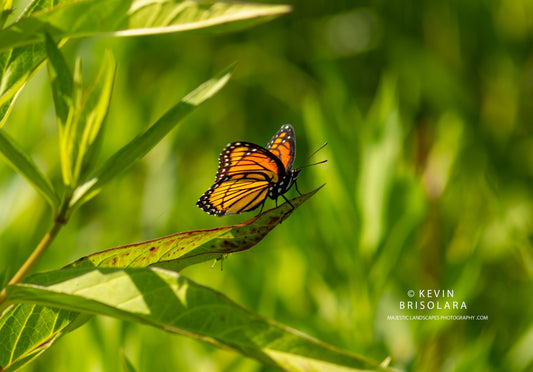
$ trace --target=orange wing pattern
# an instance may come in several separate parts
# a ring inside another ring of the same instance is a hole
[[[273,182],[277,182],[279,174],[284,171],[284,167],[276,157],[272,153],[257,145],[245,142],[236,142],[227,145],[219,157],[219,168],[215,177],[215,183],[226,177],[246,173],[261,173],[267,175]]]
[[[197,205],[209,214],[221,216],[249,211],[254,209],[263,204],[267,196],[270,183],[267,179],[251,178],[244,175],[240,175],[215,183],[199,200]]]
[[[263,205],[267,197],[275,198],[287,190],[295,179],[298,172],[290,170],[294,161],[295,151],[294,129],[289,125],[284,125],[276,134],[265,148],[248,142],[236,142],[228,144],[219,157],[219,167],[215,177],[215,184],[203,194],[196,205],[211,215],[222,216],[249,211]]]
[[[292,168],[296,153],[296,146],[294,130],[290,124],[283,125],[281,128],[271,140],[268,144],[266,148],[268,150],[280,159],[285,168],[286,172]]]

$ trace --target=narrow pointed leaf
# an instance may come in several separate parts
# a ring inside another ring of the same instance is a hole
[[[219,75],[205,82],[187,95],[178,103],[169,110],[146,131],[132,140],[109,159],[86,184],[81,185],[75,192],[70,206],[77,206],[85,202],[98,193],[101,187],[116,176],[124,171],[145,155],[163,139],[180,121],[184,117],[199,105],[214,95],[226,84],[230,77],[233,66]]]
[[[290,6],[232,2],[205,1],[201,2],[164,0],[80,0],[74,2],[70,0],[59,0],[51,2],[47,0],[34,0],[26,9],[19,21],[0,31],[0,128],[5,123],[14,99],[34,72],[41,66],[46,57],[44,42],[44,36],[47,32],[56,40],[64,42],[70,38],[102,35],[115,36],[128,36],[174,32],[204,29],[213,31],[249,27],[290,11]]]
[[[72,135],[76,112],[78,106],[74,94],[74,80],[71,72],[63,56],[50,36],[46,34],[45,46],[49,62],[48,69],[49,79],[51,83],[57,122],[59,149],[63,182],[66,185],[71,185],[72,181],[72,173],[73,155],[75,136]],[[75,90],[78,91],[79,87]]]
[[[69,109],[72,105],[73,87],[73,81],[72,74],[63,56],[54,42],[49,35],[46,35],[46,39],[45,43],[47,55],[49,60],[48,67],[49,78],[51,83],[54,102],[58,124],[62,129],[66,125]]]
[[[233,1],[208,1],[142,0],[82,0],[74,2],[68,0],[56,1],[51,6],[49,1],[36,0],[20,20],[0,32],[0,51],[35,43],[42,42],[44,33],[49,33],[54,39],[87,37],[100,35],[113,36],[128,36],[180,32],[194,30],[216,28],[216,31],[248,27],[267,20],[290,11],[290,7],[285,5],[258,4]]]
[[[116,70],[116,63],[112,53],[108,50],[104,55],[103,62],[97,77],[91,86],[89,87],[84,95],[81,110],[81,123],[83,123],[77,157],[74,170],[74,175],[76,182],[84,170],[90,167],[98,151],[101,138],[101,132],[110,104]]]
[[[13,1],[11,0],[1,0],[0,3],[0,29],[2,29],[7,19],[12,12],[13,10]]]
[[[0,129],[5,124],[16,97],[23,87],[33,74],[42,64],[46,55],[43,43],[39,44],[34,44],[5,51],[0,51]]]
[[[27,283],[8,287],[7,296],[10,301],[35,303],[78,311],[111,316],[121,319],[145,324],[174,333],[190,336],[219,347],[235,351],[262,363],[288,371],[352,371],[356,370],[389,371],[376,362],[329,345],[276,322],[252,313],[230,300],[223,294],[198,284],[174,272],[159,268],[121,269],[66,269],[35,275],[28,279]]]
[[[135,368],[132,363],[126,355],[124,351],[125,350],[121,350],[121,353],[120,353],[122,368],[124,372],[137,372]]]
[[[33,187],[42,195],[55,211],[59,205],[59,199],[52,186],[50,181],[43,175],[31,158],[4,130],[0,129],[0,154],[12,168],[28,180]]]
[[[284,221],[297,208],[317,192],[322,186],[314,190],[291,200],[294,210],[287,202],[241,224],[222,227],[212,229],[183,232],[148,241],[105,250],[80,259],[67,267],[112,267],[116,268],[139,267],[145,267],[151,265],[155,265],[178,271],[193,264],[217,259],[224,255],[249,249],[260,241],[283,220]]]

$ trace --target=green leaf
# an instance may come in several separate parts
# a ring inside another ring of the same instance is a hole
[[[45,46],[49,61],[48,66],[48,70],[49,78],[51,83],[58,126],[62,129],[65,127],[69,113],[69,109],[72,105],[73,89],[74,82],[73,81],[72,74],[66,62],[55,43],[48,34],[46,36]]]
[[[68,38],[104,35],[109,36],[129,36],[175,32],[204,29],[221,31],[252,26],[258,23],[267,21],[290,10],[290,6],[231,2],[203,1],[202,2],[161,0],[83,0],[75,2],[71,0],[60,0],[52,2],[48,0],[34,0],[27,8],[18,21],[0,32],[0,129],[5,123],[15,98],[25,84],[46,58],[44,43],[45,34],[50,34],[55,40],[61,39],[63,44]]]
[[[27,363],[40,354],[54,342],[59,336],[80,314],[76,312],[55,308],[51,308],[33,304],[16,304],[7,309],[0,319],[0,370],[11,368],[14,370]]]
[[[0,52],[0,128],[4,125],[17,95],[36,70],[40,67],[43,62],[46,55],[45,53],[44,44],[34,44],[29,46],[21,47],[6,51]]]
[[[86,91],[83,97],[81,116],[83,125],[74,172],[74,176],[76,183],[84,170],[88,170],[96,156],[102,137],[102,128],[109,109],[116,71],[116,63],[112,53],[108,49],[104,55],[103,62],[97,77],[93,83]]]
[[[154,240],[106,250],[83,258],[66,267],[65,269],[74,269],[98,267],[102,268],[121,267],[141,267],[155,264],[169,268],[182,269],[193,264],[217,259],[223,255],[248,249],[257,243],[276,226],[283,221],[294,211],[287,202],[278,207],[268,211],[241,224],[205,230],[193,231],[175,234]],[[88,319],[88,315],[75,317],[75,313],[55,308],[26,304],[19,304],[11,308],[5,316],[10,317],[15,310],[36,318],[38,320],[31,324],[34,329],[40,329],[39,337],[28,341],[21,346],[16,346],[16,340],[7,338],[6,334],[12,334],[22,331],[0,326],[0,342],[5,348],[0,350],[0,365],[13,366],[24,364],[37,356],[47,348],[60,336],[69,332],[64,328],[73,329],[82,324]],[[308,193],[292,199],[291,202],[296,209],[318,191],[321,187]],[[50,329],[48,325],[57,323],[56,319],[60,319],[64,317],[73,318],[75,323],[61,322],[61,328]],[[18,316],[18,324],[25,324],[24,317]],[[0,325],[7,322],[4,316],[0,321]],[[16,347],[18,353],[10,353]]]
[[[12,12],[13,8],[13,1],[11,0],[1,0],[0,3],[0,29],[2,29],[7,19]]]
[[[103,185],[125,170],[145,155],[163,139],[180,121],[184,117],[200,104],[204,102],[218,92],[227,82],[231,76],[232,66],[217,76],[205,82],[187,95],[177,104],[170,109],[146,131],[135,138],[126,145],[115,154],[98,170],[94,176],[75,190],[73,198],[71,202],[72,207],[78,206],[87,201],[98,193]]]
[[[159,268],[123,269],[100,269],[66,269],[35,275],[28,279],[27,283],[8,287],[7,296],[10,301],[36,303],[49,306],[55,306],[71,310],[111,316],[121,319],[150,325],[170,332],[189,336],[222,348],[233,350],[267,365],[289,371],[344,371],[363,370],[382,371],[391,370],[379,366],[379,363],[329,345],[276,322],[252,313],[232,301],[221,293],[198,284],[174,272]]]
[[[223,30],[248,27],[267,20],[290,11],[290,7],[285,5],[256,4],[233,1],[202,1],[148,0],[83,0],[74,2],[70,0],[57,1],[52,4],[45,0],[38,0],[33,2],[28,11],[24,13],[20,20],[0,32],[0,51],[30,44],[42,42],[44,33],[49,33],[54,39],[88,37],[105,34],[107,36],[132,36],[179,32],[203,29]]]
[[[116,64],[111,52],[106,51],[98,76],[90,87],[84,90],[82,86],[81,63],[79,59],[77,61],[74,76],[72,76],[66,63],[58,48],[52,39],[46,34],[46,47],[49,60],[49,72],[53,93],[57,119],[63,180],[65,185],[76,187],[84,167],[88,167],[95,155],[98,148],[101,130],[103,123],[108,111],[116,68]]]
[[[290,201],[294,208],[290,206],[287,202],[273,209],[267,211],[241,224],[202,230],[183,232],[148,241],[105,250],[85,257],[67,266],[67,268],[99,267],[120,268],[145,267],[151,265],[155,265],[177,271],[181,270],[188,266],[202,262],[215,260],[228,254],[249,249],[258,243],[274,228],[288,217],[297,208],[317,192],[322,186],[312,191],[297,197]]]
[[[77,148],[76,139],[76,127],[78,123],[78,116],[81,94],[81,76],[75,81],[65,60],[51,37],[47,33],[45,44],[49,61],[48,66],[49,77],[51,84],[54,101],[58,131],[59,150],[61,163],[61,167],[64,185],[70,186],[72,183],[72,173],[74,152]],[[79,60],[77,60],[76,69],[77,77],[80,72],[81,68]]]
[[[51,183],[41,172],[31,158],[4,130],[0,129],[0,153],[8,164],[16,171],[28,180],[32,185],[47,201],[51,206],[54,211],[56,211],[60,203],[59,199],[53,188]]]
[[[136,372],[136,369],[126,355],[124,351],[125,350],[121,350],[120,354],[123,370],[125,372]]]

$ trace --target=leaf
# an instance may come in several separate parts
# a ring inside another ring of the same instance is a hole
[[[80,313],[66,310],[44,307],[39,305],[31,304],[17,304],[10,307],[3,315],[0,319],[0,370],[6,369],[10,366],[13,370],[22,366],[37,356],[52,344],[68,325],[72,323]]]
[[[205,82],[187,95],[183,99],[170,109],[146,131],[132,140],[115,154],[96,172],[94,176],[75,190],[73,198],[71,202],[71,207],[79,206],[97,194],[103,185],[125,170],[145,155],[163,139],[180,121],[184,117],[200,104],[204,102],[215,94],[226,84],[230,77],[234,66],[232,66],[217,76]]]
[[[111,316],[121,319],[150,325],[170,332],[189,336],[222,348],[233,350],[267,365],[289,371],[350,371],[357,370],[390,371],[376,362],[329,345],[283,325],[250,312],[233,302],[221,293],[198,284],[174,272],[159,268],[121,269],[99,269],[66,269],[35,275],[28,279],[27,283],[7,287],[7,296],[9,301],[36,303],[49,306],[55,306],[71,310]]]
[[[12,12],[13,10],[13,1],[11,0],[1,0],[0,3],[0,29],[2,29],[7,19]]]
[[[31,158],[4,130],[0,129],[0,154],[13,169],[27,179],[30,183],[46,200],[51,206],[54,211],[56,211],[60,203],[59,199],[53,188],[51,183],[41,172]]]
[[[118,267],[141,267],[154,264],[178,269],[182,269],[190,265],[219,258],[221,255],[248,249],[256,244],[282,220],[284,220],[294,211],[287,202],[278,207],[268,211],[241,224],[213,229],[185,232],[176,234],[146,242],[106,250],[83,258],[66,267],[65,269],[75,269],[99,267],[103,268]],[[51,345],[60,335],[67,334],[67,330],[60,329],[52,330],[47,325],[57,323],[56,319],[66,316],[60,312],[65,312],[80,325],[87,319],[87,315],[83,317],[77,317],[65,310],[37,305],[19,304],[14,307],[27,307],[19,310],[29,314],[38,313],[38,322],[31,325],[36,329],[42,329],[41,338],[18,346],[17,353],[10,356],[16,342],[12,339],[7,339],[3,336],[3,332],[16,333],[16,329],[0,327],[0,343],[5,346],[0,352],[0,365],[7,366],[24,363],[34,358]],[[292,199],[291,203],[297,208],[319,190],[322,186],[310,192]],[[63,328],[74,329],[75,325],[63,322]],[[26,324],[23,317],[19,317],[18,324]],[[0,318],[0,325],[5,322],[5,318]]]
[[[60,128],[64,128],[66,124],[69,112],[69,107],[72,107],[73,88],[74,82],[69,68],[63,56],[60,52],[59,49],[49,35],[46,35],[45,47],[49,61],[48,66],[48,73],[52,88],[57,121]]]
[[[176,271],[180,271],[188,266],[202,262],[215,260],[225,255],[249,249],[259,242],[274,228],[283,220],[287,218],[297,208],[317,192],[322,186],[312,191],[294,198],[290,201],[294,208],[290,206],[287,202],[273,209],[267,211],[240,224],[211,229],[183,232],[144,242],[109,249],[89,255],[67,266],[66,268],[104,267],[109,268],[122,268],[145,267],[151,265],[155,265]]]
[[[27,46],[21,47],[6,51],[0,51],[0,128],[4,125],[17,95],[36,70],[40,67],[46,55],[43,44],[34,44]]]
[[[128,358],[125,353],[122,349],[120,353],[122,368],[124,372],[136,372],[136,370],[132,363]]]
[[[112,52],[106,51],[99,73],[92,85],[83,91],[81,72],[81,61],[77,60],[74,76],[72,76],[64,59],[58,48],[50,36],[46,35],[46,48],[49,60],[48,69],[53,93],[57,119],[63,180],[65,185],[76,187],[84,166],[88,167],[95,155],[98,148],[101,130],[103,123],[108,111],[116,68],[116,64]]]
[[[213,1],[137,0],[86,0],[76,1],[66,0],[54,2],[52,6],[48,0],[37,0],[28,8],[19,21],[0,31],[0,51],[31,44],[42,42],[44,33],[49,33],[54,39],[88,37],[101,35],[110,36],[133,36],[179,32],[194,30],[215,28],[219,31],[237,28],[233,23],[238,23],[239,28],[248,27],[288,12],[291,8],[285,5],[256,4],[233,1]],[[223,27],[229,23],[230,27]]]
[[[59,151],[60,155],[62,176],[64,185],[69,186],[72,184],[72,173],[74,152],[77,147],[76,143],[76,131],[77,121],[81,95],[81,77],[75,81],[65,60],[51,37],[47,33],[45,44],[49,61],[48,66],[48,72],[53,94],[58,132]],[[81,68],[79,59],[77,60],[76,69],[76,77],[79,76]]]
[[[212,31],[226,31],[236,28],[249,27],[290,11],[290,7],[285,5],[274,5],[237,2],[153,0],[83,0],[79,1],[65,0],[52,1],[46,0],[34,0],[26,9],[19,21],[0,31],[0,129],[5,122],[17,95],[32,75],[41,65],[45,59],[44,35],[47,33],[57,40],[62,39],[61,44],[74,37],[86,37],[103,35],[110,36],[130,36],[176,32],[204,29]]]
[[[104,55],[103,62],[97,77],[91,86],[87,90],[83,98],[82,110],[81,114],[83,125],[79,146],[77,159],[74,170],[74,176],[76,183],[84,171],[90,169],[91,164],[96,156],[102,137],[102,128],[109,109],[116,71],[116,63],[112,53],[108,49]]]

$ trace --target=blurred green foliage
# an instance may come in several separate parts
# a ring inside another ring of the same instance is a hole
[[[37,270],[55,269],[94,251],[181,231],[225,225],[250,218],[250,214],[218,219],[202,212],[194,202],[212,184],[218,155],[228,141],[244,140],[264,145],[285,121],[293,124],[298,139],[297,163],[326,140],[329,145],[314,158],[328,163],[303,170],[298,184],[303,193],[325,182],[327,186],[251,251],[226,258],[223,271],[199,264],[183,274],[221,291],[245,307],[341,347],[379,360],[391,354],[393,365],[411,371],[525,371],[533,369],[533,187],[533,1],[426,1],[422,2],[294,0],[292,13],[247,31],[213,36],[196,33],[119,39],[105,38],[70,41],[62,50],[69,62],[81,55],[85,76],[95,76],[107,47],[116,55],[118,70],[100,158],[106,159],[201,81],[237,60],[235,76],[223,91],[197,111],[135,167],[76,213],[38,265]],[[265,371],[263,366],[237,355],[154,329],[100,317],[61,340],[25,371],[119,370],[121,349],[138,371]],[[0,164],[0,261],[9,265],[0,277],[5,283],[49,227],[50,210],[44,201],[8,167]],[[57,136],[51,90],[43,68],[23,90],[4,128],[28,150],[40,167],[58,183],[61,176],[57,152]],[[468,310],[441,312],[399,310],[410,289],[453,289],[454,300],[467,302]],[[389,314],[486,314],[489,320],[386,320]]]

